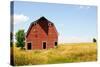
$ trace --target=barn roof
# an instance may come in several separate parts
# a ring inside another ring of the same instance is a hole
[[[48,24],[51,23],[53,26],[54,24],[50,21],[48,20],[43,16],[41,17],[37,20],[31,23],[28,30],[26,34],[26,38],[27,37],[31,29],[34,24],[39,24],[42,29],[44,30],[47,35],[48,35],[48,28],[49,28]]]

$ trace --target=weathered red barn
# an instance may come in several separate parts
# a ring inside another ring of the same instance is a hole
[[[58,42],[58,34],[56,29],[54,23],[53,23],[45,18],[46,17],[40,17],[39,19],[31,23],[28,30],[26,34],[26,44],[25,45],[26,49],[30,50],[35,49],[44,49],[53,48],[57,46]]]

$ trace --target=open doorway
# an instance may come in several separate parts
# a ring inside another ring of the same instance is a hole
[[[45,48],[46,50],[46,42],[43,42],[43,46],[42,44],[44,50]]]
[[[58,45],[58,43],[56,41],[55,44],[56,48]]]
[[[27,49],[30,50],[32,49],[31,43],[27,43]]]

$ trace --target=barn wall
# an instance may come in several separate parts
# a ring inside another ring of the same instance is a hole
[[[38,23],[37,25],[33,26],[28,35],[26,39],[26,46],[28,42],[31,42],[32,44],[32,49],[42,49],[42,42],[45,41],[47,42],[47,49],[50,48],[54,48],[54,42],[59,40],[58,39],[57,33],[54,27],[52,26],[53,27],[49,27],[48,34],[48,36],[40,26]]]

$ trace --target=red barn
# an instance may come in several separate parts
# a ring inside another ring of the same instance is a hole
[[[26,49],[30,50],[35,49],[44,49],[53,48],[57,46],[58,42],[58,34],[54,24],[50,21],[48,20],[44,17],[40,17],[39,19],[31,23],[27,32],[26,37],[26,44],[25,45]]]

